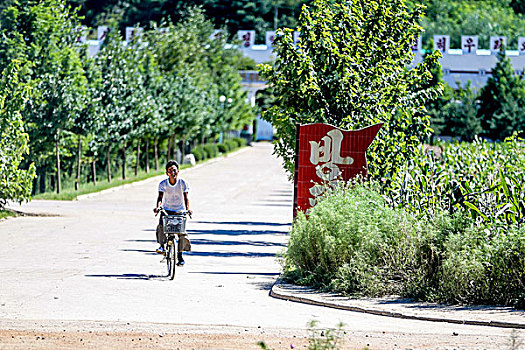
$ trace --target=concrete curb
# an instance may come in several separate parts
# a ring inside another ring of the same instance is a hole
[[[441,316],[437,317],[426,315],[417,315],[402,311],[400,312],[367,306],[365,302],[358,300],[337,296],[338,299],[345,299],[345,302],[335,302],[330,300],[335,294],[321,293],[311,288],[293,285],[284,282],[279,277],[272,287],[270,292],[270,296],[278,299],[319,306],[370,314],[397,318],[435,322],[442,322],[458,324],[507,328],[525,329],[525,322],[514,322],[487,320],[478,320],[468,317],[464,319],[451,317]],[[362,306],[356,305],[362,302]],[[347,303],[352,300],[352,304]],[[419,303],[412,303],[416,305]]]
[[[164,178],[166,175],[158,175],[160,176],[155,176],[142,180],[114,187],[97,192],[77,196],[76,200],[83,200],[98,196],[102,194],[114,192],[123,189],[139,185],[150,182],[159,181],[159,178]],[[188,172],[217,162],[227,157],[231,157],[244,152],[249,149],[248,146],[246,146],[236,151],[219,157],[217,157],[209,160],[205,162],[183,170],[184,172]]]

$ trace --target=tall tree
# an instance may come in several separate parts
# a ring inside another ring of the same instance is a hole
[[[8,200],[21,202],[30,199],[32,188],[32,183],[35,176],[35,167],[33,163],[26,169],[21,169],[21,164],[29,150],[28,145],[28,136],[24,129],[24,124],[22,118],[22,109],[27,98],[28,88],[19,82],[18,75],[18,68],[16,63],[12,63],[2,71],[0,79],[0,209],[3,209]]]
[[[166,74],[167,86],[171,87],[167,94],[170,98],[171,105],[167,108],[168,122],[175,126],[170,128],[173,138],[186,140],[193,135],[198,135],[200,139],[213,138],[221,131],[229,130],[243,123],[250,123],[254,117],[254,113],[251,107],[245,103],[245,94],[240,83],[241,79],[237,71],[237,66],[243,62],[240,54],[234,50],[225,49],[227,42],[227,35],[214,39],[210,37],[213,32],[213,25],[204,15],[203,10],[198,8],[187,8],[182,21],[176,25],[170,25],[164,35],[159,35],[153,46],[161,69]],[[221,95],[232,100],[229,104],[225,104],[223,110],[219,100]]]
[[[21,79],[30,83],[34,90],[33,96],[26,105],[24,115],[29,126],[32,153],[44,155],[44,159],[37,160],[37,165],[45,170],[50,163],[46,156],[50,154],[50,147],[54,147],[56,178],[56,191],[60,192],[60,153],[61,131],[69,126],[73,117],[80,110],[79,98],[84,92],[84,74],[79,54],[79,48],[74,46],[77,34],[76,30],[80,25],[76,12],[66,5],[65,0],[17,0],[5,10],[0,41],[0,68],[5,67],[13,58],[22,61]]]
[[[101,129],[97,134],[98,144],[105,144],[106,152],[106,162],[108,181],[111,181],[112,153],[115,146],[121,151],[122,167],[122,177],[127,178],[127,150],[133,138],[133,132],[137,120],[141,115],[141,79],[138,65],[132,50],[126,47],[116,27],[112,27],[112,29],[106,38],[100,52],[96,55],[96,64],[103,78],[100,89],[95,96],[100,102],[98,111],[101,121],[99,125]]]
[[[263,75],[274,89],[278,102],[262,115],[275,126],[279,139],[275,145],[275,152],[284,159],[286,170],[293,173],[296,124],[321,122],[347,129],[357,129],[381,122],[386,123],[370,149],[370,173],[388,181],[401,165],[415,150],[421,139],[426,137],[429,132],[429,118],[424,112],[424,102],[438,94],[439,89],[434,87],[422,88],[431,77],[430,69],[437,57],[431,54],[420,64],[408,70],[414,56],[410,47],[423,28],[418,24],[423,11],[419,7],[410,12],[403,0],[357,0],[350,3],[325,0],[316,0],[312,7],[305,7],[299,19],[300,41],[294,45],[291,29],[279,30],[275,41],[277,58],[274,66],[266,65],[261,66]]]
[[[432,131],[434,135],[441,135],[443,134],[447,135],[447,123],[448,115],[445,109],[445,107],[451,100],[453,96],[453,90],[443,79],[443,72],[439,61],[433,61],[434,65],[430,67],[431,78],[421,87],[424,88],[443,88],[443,93],[435,99],[426,100],[425,107],[430,117]],[[424,57],[428,56],[432,52],[431,48],[434,41],[430,41]]]
[[[513,3],[517,4],[524,0],[480,0],[472,1],[450,0],[409,0],[414,4],[423,4],[427,7],[425,11],[426,15],[423,19],[422,24],[425,29],[423,36],[423,41],[429,41],[433,35],[440,34],[449,34],[452,48],[461,48],[461,36],[469,33],[479,35],[479,44],[480,48],[488,48],[490,35],[502,35],[507,36],[510,47],[516,47],[518,37],[525,35],[525,17],[517,13]]]
[[[462,140],[471,141],[477,136],[481,135],[483,131],[481,124],[481,120],[478,113],[477,93],[472,88],[470,82],[469,82],[463,87],[458,84],[457,89],[453,91],[453,97],[444,108],[444,114],[447,115],[447,126],[449,131],[448,135],[460,137]]]
[[[489,78],[486,85],[482,89],[479,97],[480,103],[479,114],[482,120],[485,132],[488,137],[495,140],[502,140],[511,135],[516,130],[521,131],[525,131],[525,80],[521,77],[515,74],[509,59],[503,50],[498,55],[498,61]]]

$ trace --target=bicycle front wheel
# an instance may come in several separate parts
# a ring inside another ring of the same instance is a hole
[[[167,261],[168,273],[170,280],[173,280],[175,276],[175,269],[176,265],[175,260],[175,248],[173,244],[168,244],[167,256],[166,257]]]

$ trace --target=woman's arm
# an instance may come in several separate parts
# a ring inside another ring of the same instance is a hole
[[[190,206],[189,201],[188,192],[184,192],[183,194],[184,198],[184,202],[185,202],[186,209],[189,213],[191,216],[193,213],[191,209],[190,211]]]
[[[157,202],[156,206],[153,211],[156,213],[158,212],[160,207],[161,207],[162,203],[163,196],[163,192],[160,192],[159,190],[158,195]]]

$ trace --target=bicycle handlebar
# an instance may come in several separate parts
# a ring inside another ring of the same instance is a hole
[[[159,212],[162,212],[165,216],[171,215],[167,213],[163,207],[159,207],[157,212],[156,212],[155,216],[157,216]],[[188,210],[184,210],[177,212],[177,214],[188,215],[191,219],[192,217],[192,216]]]

